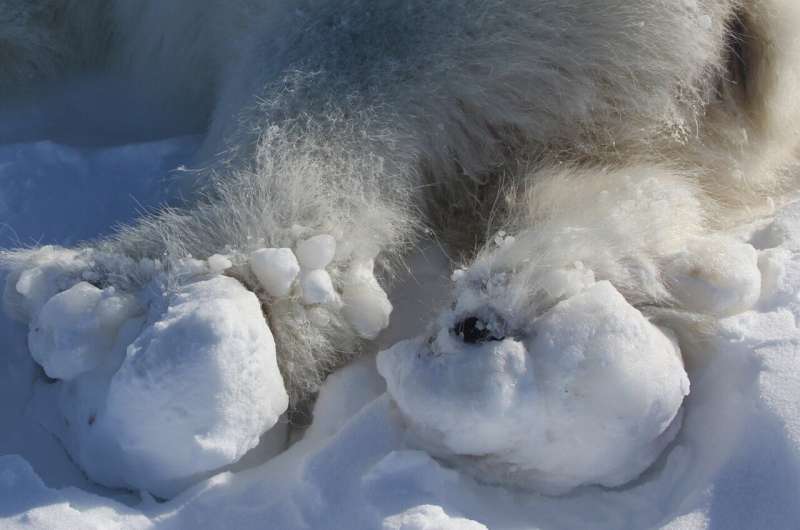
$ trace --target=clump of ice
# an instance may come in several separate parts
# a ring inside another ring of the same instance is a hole
[[[288,407],[288,397],[277,365],[275,345],[256,296],[232,277],[217,276],[184,286],[165,298],[152,299],[147,318],[120,320],[131,313],[124,304],[84,283],[54,297],[44,307],[41,320],[53,324],[61,334],[74,323],[78,331],[88,327],[85,340],[91,347],[92,370],[68,381],[46,386],[63,419],[48,426],[62,441],[72,457],[91,479],[106,486],[146,490],[160,497],[171,497],[209,473],[236,461],[258,444],[260,436],[275,424]],[[122,328],[115,344],[108,344],[111,324]],[[94,319],[99,331],[87,324]]]
[[[318,270],[320,269],[302,273],[301,280],[302,298],[304,303],[309,305],[320,304],[327,304],[336,301],[338,297],[334,289],[330,275],[324,270]]]
[[[13,317],[23,321],[28,321],[41,310],[42,306],[53,296],[75,284],[89,267],[89,257],[81,252],[50,246],[45,246],[30,254],[28,259],[29,263],[23,268],[13,271],[7,276],[4,297],[4,308]]]
[[[69,380],[96,367],[111,348],[121,325],[141,310],[131,295],[117,294],[113,288],[100,289],[86,282],[80,282],[71,288],[54,296],[47,301],[31,324],[28,340],[31,355],[44,369],[50,378]]]
[[[342,288],[343,309],[345,317],[360,336],[369,339],[375,338],[380,332],[388,326],[392,309],[392,305],[387,295],[378,282],[374,274],[374,259],[353,262],[348,276]]]
[[[272,297],[285,297],[290,291],[292,286],[300,271],[300,266],[292,250],[287,248],[265,248],[253,252],[249,258],[249,266],[261,285]]]
[[[690,310],[717,316],[729,316],[751,309],[757,302],[761,294],[761,273],[758,266],[758,255],[753,246],[725,237],[697,238],[689,242],[685,251],[673,257],[667,268],[667,280],[671,292],[680,302],[682,306]]]
[[[308,306],[332,304],[341,309],[345,318],[360,337],[372,339],[388,326],[392,307],[387,295],[376,279],[374,271],[375,260],[378,250],[371,245],[355,248],[348,240],[338,244],[333,235],[321,234],[300,241],[294,250],[269,248],[256,251],[249,256],[250,267],[262,286],[274,297],[284,297],[293,292],[299,294],[302,303]],[[330,273],[326,268],[334,261],[349,261],[349,265],[337,270],[337,291]],[[312,322],[318,325],[326,325],[327,319],[315,313],[312,307],[308,314]],[[300,289],[295,288],[296,280]]]
[[[305,270],[315,270],[324,269],[333,260],[336,253],[336,240],[330,235],[324,234],[311,237],[298,243],[295,252],[300,265]]]
[[[97,422],[113,437],[129,467],[126,477],[128,484],[166,497],[174,495],[196,474],[214,470],[237,460],[258,443],[260,435],[275,424],[288,405],[288,398],[277,366],[275,344],[256,297],[235,280],[227,277],[216,277],[184,287],[172,296],[164,313],[150,318],[150,324],[127,350],[126,358],[110,383],[105,411]]]
[[[442,329],[430,344],[421,339],[402,342],[378,355],[378,369],[387,382],[388,390],[421,445],[435,455],[453,461],[489,481],[516,484],[550,494],[560,494],[583,484],[621,485],[639,476],[657,457],[678,431],[682,401],[689,391],[689,382],[675,341],[628,304],[609,282],[600,282],[559,303],[525,329],[506,331],[506,338],[468,345],[450,329]]]
[[[209,270],[213,273],[219,274],[234,266],[230,259],[226,256],[218,254],[215,254],[206,259]]]

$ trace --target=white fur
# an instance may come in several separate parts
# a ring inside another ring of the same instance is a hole
[[[196,179],[187,183],[188,204],[145,217],[109,238],[92,243],[90,266],[98,281],[134,291],[160,272],[175,289],[182,281],[173,264],[187,256],[203,259],[221,252],[233,261],[228,272],[261,296],[278,345],[280,362],[294,404],[312,395],[324,375],[362,348],[358,333],[334,304],[312,317],[300,299],[276,300],[261,290],[246,264],[246,256],[262,247],[292,247],[307,237],[327,233],[353,252],[328,268],[335,288],[341,291],[355,269],[376,256],[381,270],[387,273],[426,226],[472,263],[469,270],[477,279],[487,271],[508,270],[519,293],[509,319],[530,319],[554,303],[542,288],[550,271],[580,261],[600,279],[609,279],[633,304],[683,307],[665,279],[665,265],[693,239],[759,206],[762,196],[780,191],[794,159],[797,142],[800,8],[791,0],[405,0],[174,0],[91,0],[2,0],[0,18],[0,94],[19,93],[38,82],[94,69],[130,79],[134,90],[155,90],[166,104],[209,122]],[[746,31],[745,83],[730,71],[733,21],[739,16]],[[16,277],[36,259],[29,251],[14,251],[3,258]],[[516,236],[515,242],[497,251],[491,236],[500,227]]]

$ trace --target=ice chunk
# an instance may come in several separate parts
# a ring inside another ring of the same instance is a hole
[[[330,276],[325,270],[313,270],[312,271],[303,273],[301,277],[302,297],[305,304],[313,305],[314,304],[325,304],[334,302],[337,298]]]
[[[288,294],[300,270],[300,266],[292,250],[287,248],[266,248],[255,251],[250,255],[249,262],[251,269],[262,286],[269,294],[275,297],[282,297]]]
[[[710,237],[691,240],[688,244],[686,251],[672,258],[667,268],[666,274],[671,293],[688,309],[717,316],[730,316],[750,309],[758,302],[761,292],[761,273],[758,267],[758,254],[752,246],[726,237]]]
[[[287,407],[288,399],[276,360],[275,345],[256,296],[231,277],[219,276],[180,288],[168,301],[167,309],[150,316],[149,325],[129,347],[121,366],[111,379],[105,404],[90,421],[93,425],[79,432],[73,456],[93,479],[110,486],[143,489],[162,497],[171,497],[204,474],[236,461],[258,444],[260,435],[273,426]],[[106,455],[102,466],[94,462],[98,454]]]
[[[214,273],[221,273],[228,269],[232,267],[233,265],[229,258],[223,255],[218,254],[214,254],[207,259],[207,263],[210,270]]]
[[[45,246],[35,251],[31,252],[27,259],[27,263],[8,275],[4,295],[4,309],[13,317],[26,322],[33,318],[50,298],[59,292],[67,289],[79,281],[82,273],[88,274],[89,263],[88,256],[81,252],[50,246]]]
[[[388,326],[392,309],[392,305],[385,292],[378,283],[373,273],[374,265],[373,259],[360,262],[352,263],[348,279],[342,289],[343,310],[345,317],[360,336],[369,339],[375,338],[380,332]]]
[[[422,446],[438,456],[456,461],[485,480],[517,484],[555,495],[583,484],[621,485],[643,473],[674,436],[679,425],[681,405],[690,388],[676,343],[625,301],[609,282],[600,282],[556,306],[524,330],[512,330],[505,339],[467,345],[444,328],[430,345],[423,339],[403,342],[378,355],[378,369],[387,381],[388,389]]]
[[[336,253],[336,241],[331,235],[318,235],[300,242],[296,248],[296,256],[302,268],[309,271],[311,270],[324,269],[333,259]]]
[[[52,297],[43,307],[30,326],[28,342],[32,357],[42,366],[49,377],[57,379],[71,379],[97,366],[113,345],[119,327],[140,310],[133,296],[116,294],[113,288],[102,290],[86,282],[80,282],[71,288]]]

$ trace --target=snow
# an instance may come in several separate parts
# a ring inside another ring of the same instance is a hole
[[[275,425],[288,406],[288,398],[277,366],[275,344],[263,318],[258,298],[235,280],[221,275],[187,285],[167,297],[165,307],[153,302],[146,318],[131,319],[131,312],[122,303],[110,304],[97,289],[82,283],[54,297],[41,311],[44,315],[55,301],[57,307],[46,316],[53,321],[62,314],[65,327],[78,320],[77,338],[66,344],[90,342],[93,363],[89,368],[73,359],[68,365],[70,377],[51,385],[37,385],[35,405],[46,419],[44,426],[60,439],[71,456],[92,480],[105,486],[144,490],[163,498],[170,498],[205,475],[235,462],[257,445],[262,434]],[[117,344],[106,330],[112,323],[120,328],[123,318],[128,318]],[[87,321],[101,328],[85,331]],[[58,349],[55,355],[66,355]]]
[[[158,286],[131,301],[126,294],[95,286],[83,275],[89,255],[49,246],[37,252],[30,268],[7,279],[4,302],[10,314],[25,322],[38,318],[57,350],[27,344],[28,326],[3,317],[0,332],[0,529],[120,528],[124,529],[249,528],[373,530],[379,528],[530,529],[545,528],[714,530],[795,529],[800,518],[800,327],[800,202],[710,245],[703,259],[719,256],[715,277],[692,277],[693,250],[676,260],[670,272],[691,303],[702,303],[725,318],[698,343],[683,350],[691,392],[683,401],[680,429],[652,466],[623,462],[628,474],[647,466],[637,479],[620,487],[582,486],[558,498],[490,484],[492,477],[468,469],[425,444],[402,403],[459,388],[452,380],[430,378],[438,385],[411,396],[402,385],[388,393],[371,356],[343,369],[326,380],[306,434],[285,451],[284,399],[274,360],[274,347],[256,299],[233,279],[221,276],[231,259],[219,255],[201,265],[186,261],[201,278],[166,297]],[[598,372],[609,378],[587,386],[594,398],[551,396],[556,407],[531,421],[555,421],[560,406],[609,414],[604,424],[628,429],[647,403],[662,403],[660,414],[640,416],[643,461],[652,459],[648,444],[686,389],[682,371],[670,361],[671,337],[649,323],[580,264],[554,273],[548,284],[559,304],[534,324],[538,334],[479,348],[495,348],[495,359],[465,359],[465,368],[495,361],[494,386],[473,388],[472,402],[444,402],[454,417],[433,409],[453,426],[445,439],[457,449],[494,448],[504,444],[493,409],[536,411],[538,396],[526,385],[508,386],[544,369],[571,370],[578,376]],[[192,140],[178,137],[119,146],[67,146],[45,141],[0,145],[0,209],[8,244],[35,240],[63,245],[107,231],[112,222],[129,220],[140,207],[154,207],[164,199],[161,177],[191,155]],[[433,253],[409,259],[416,273],[388,297],[376,282],[370,251],[349,252],[337,239],[334,254],[347,262],[339,289],[346,317],[361,334],[386,344],[421,333],[449,286],[447,259]],[[410,342],[380,356],[411,368]],[[57,382],[47,378],[31,355],[46,365],[63,357]],[[539,449],[522,443],[517,459],[534,466]],[[613,479],[613,457],[603,476],[581,477],[580,483]],[[508,419],[506,438],[531,434]],[[625,333],[648,348],[620,347]],[[602,442],[581,457],[597,458],[607,439],[592,437]],[[557,424],[564,434],[586,425]],[[383,362],[391,385],[398,374]],[[524,350],[542,355],[523,363]],[[289,288],[301,275],[298,260]],[[590,339],[592,330],[605,326],[605,332]],[[568,457],[563,446],[550,455]],[[644,354],[653,365],[635,363]],[[561,347],[572,354],[555,359]],[[471,414],[469,426],[457,422]],[[558,333],[566,325],[576,333]]]
[[[26,269],[12,272],[6,279],[4,297],[4,307],[11,316],[23,321],[27,321],[40,312],[45,303],[58,293],[67,289],[77,281],[87,267],[89,262],[86,256],[76,251],[57,248],[50,246],[44,246],[33,253],[29,260],[29,265]]]
[[[386,518],[383,523],[383,530],[486,530],[485,526],[477,522],[461,518],[452,518],[446,514],[440,506],[424,505],[412,508],[401,514]]]
[[[336,253],[336,241],[332,236],[324,234],[318,235],[302,241],[297,246],[296,251],[296,255],[302,269],[309,271],[324,269],[333,260]]]
[[[690,241],[685,251],[673,258],[670,268],[671,276],[669,280],[674,294],[684,306],[692,310],[722,316],[731,316],[752,308],[760,297],[762,277],[758,267],[759,256],[752,245],[725,238],[703,238]]]
[[[304,303],[309,305],[318,304],[327,304],[332,303],[338,299],[337,295],[334,289],[330,275],[324,270],[310,270],[312,271],[302,273],[301,278],[302,297]]]
[[[214,273],[221,273],[225,271],[233,266],[233,264],[229,258],[225,256],[219,254],[215,254],[206,259],[208,266],[209,270]]]
[[[250,267],[261,285],[270,295],[278,298],[287,296],[300,271],[300,267],[292,250],[287,248],[266,248],[257,250],[250,255],[249,261]]]
[[[372,259],[356,261],[351,264],[349,277],[342,288],[343,311],[346,318],[361,337],[372,339],[388,326],[393,307],[387,295],[378,283],[374,275],[374,263]]]
[[[86,282],[80,282],[71,288],[56,295],[46,302],[32,323],[28,338],[29,349],[33,358],[41,365],[48,376],[55,379],[69,380],[98,366],[106,353],[111,347],[122,324],[138,312],[136,301],[130,295],[117,295],[113,287],[102,290]]]
[[[188,160],[199,143],[197,135],[109,147],[63,145],[46,140],[29,143],[0,144],[0,245],[7,247],[36,244],[57,244],[68,246],[99,235],[114,224],[131,221],[141,213],[144,205],[155,207],[171,199],[179,190],[176,184],[179,166]],[[3,135],[2,129],[9,123],[0,121],[0,139]]]
[[[607,282],[600,282],[557,305],[534,323],[527,337],[488,341],[481,344],[466,344],[447,329],[441,330],[428,348],[424,339],[403,342],[378,355],[378,370],[387,381],[388,390],[423,447],[442,458],[454,460],[486,481],[511,481],[540,492],[558,495],[585,483],[618,486],[631,481],[652,464],[680,427],[679,412],[684,398],[689,392],[689,384],[676,343],[642,316]]]

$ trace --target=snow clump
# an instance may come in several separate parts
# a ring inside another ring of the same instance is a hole
[[[273,297],[283,297],[289,294],[292,286],[300,271],[300,267],[292,250],[287,248],[264,248],[251,253],[249,260],[250,267],[263,288]]]
[[[140,311],[134,298],[129,295],[118,295],[113,287],[102,290],[86,282],[81,282],[67,290],[55,295],[46,302],[32,323],[28,338],[29,350],[35,361],[39,363],[50,378],[69,380],[96,367],[111,348],[121,325]]]
[[[195,482],[236,461],[259,443],[260,436],[275,425],[288,406],[288,397],[277,365],[275,343],[256,296],[232,277],[207,275],[191,283],[163,293],[154,285],[135,296],[81,282],[50,297],[31,318],[29,341],[32,357],[41,364],[48,376],[58,380],[53,384],[38,384],[35,400],[46,428],[59,438],[71,457],[91,479],[105,486],[144,490],[163,498],[170,498]],[[41,293],[46,286],[59,284],[54,272],[43,286],[20,291]]]
[[[586,483],[617,487],[641,475],[657,458],[680,428],[683,399],[689,394],[689,382],[675,339],[645,319],[608,281],[598,282],[562,301],[522,330],[506,330],[483,342],[469,343],[453,330],[444,327],[428,342],[424,338],[401,342],[378,356],[378,369],[418,445],[438,457],[451,462],[489,482],[512,483],[548,494],[561,494]],[[584,273],[579,284],[589,279]]]

